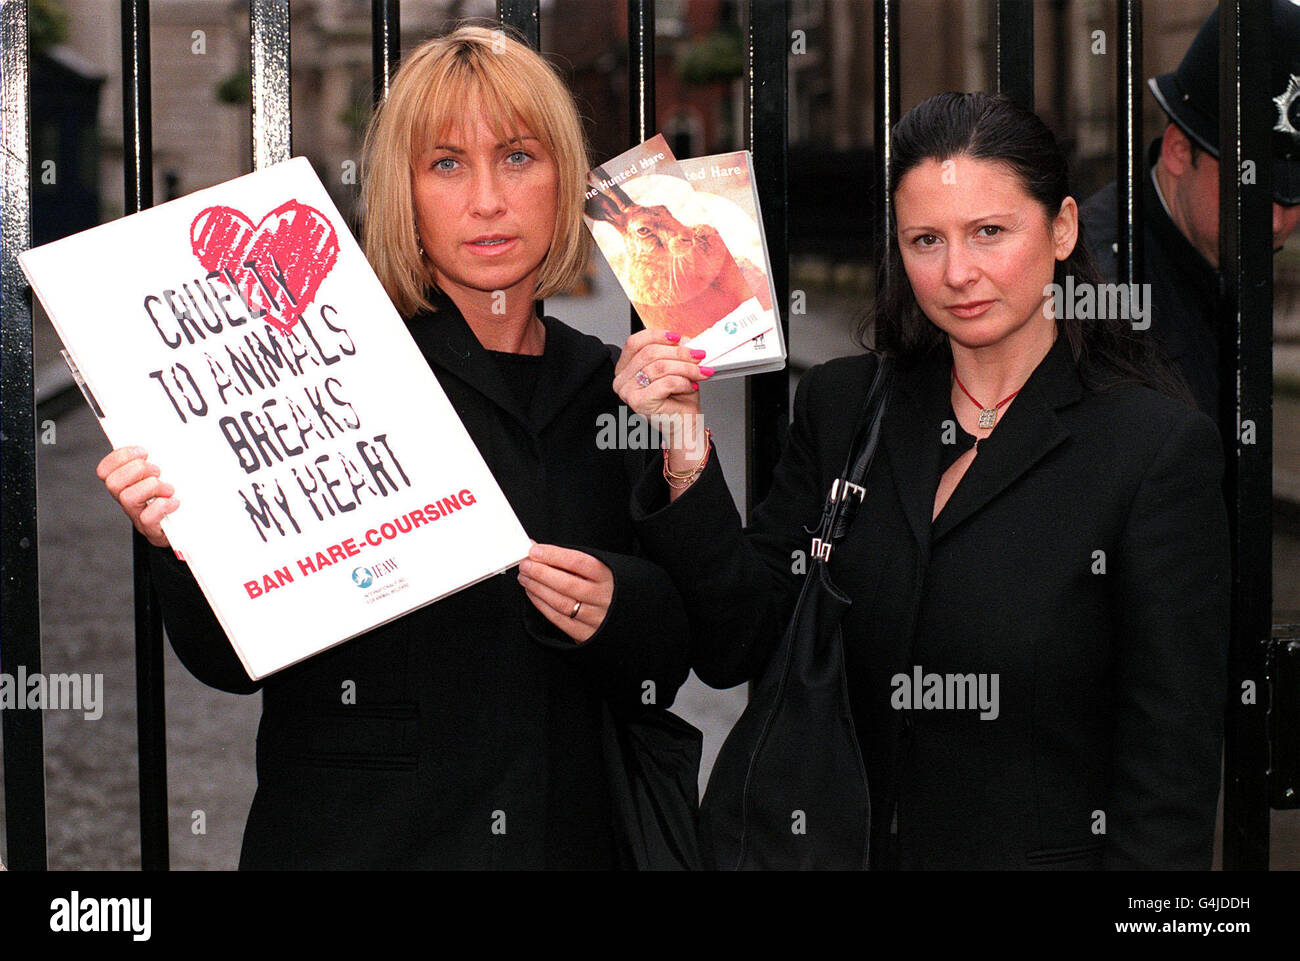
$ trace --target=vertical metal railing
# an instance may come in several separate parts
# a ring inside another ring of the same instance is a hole
[[[893,270],[897,268],[893,257],[894,206],[890,167],[892,156],[891,134],[900,112],[899,0],[874,0],[874,43],[875,65],[874,100],[875,182],[874,186],[876,282],[878,292],[885,289]]]
[[[139,532],[132,531],[134,603],[135,660],[141,840],[141,864],[143,870],[167,870],[169,863],[164,664],[161,612],[153,586],[148,557],[149,544]],[[122,63],[124,213],[128,215],[153,206],[150,41],[148,0],[120,0],[120,20]]]
[[[789,296],[787,131],[789,34],[788,25],[788,0],[750,0],[747,19],[748,31],[746,70],[750,149],[776,294],[774,304],[785,339],[789,343]],[[746,377],[747,489],[748,512],[767,496],[789,421],[789,374],[783,370]]]
[[[399,0],[372,0],[372,51],[373,103],[376,107],[387,94],[400,59],[400,9]]]
[[[250,62],[252,109],[252,153],[254,170],[289,159],[291,155],[290,32],[289,0],[250,0]]]
[[[498,17],[504,26],[511,27],[519,31],[529,46],[536,50],[540,50],[541,43],[540,24],[540,0],[497,0]]]
[[[1030,110],[1034,109],[1034,21],[1032,0],[993,0],[993,56],[995,88],[997,92],[1004,93]]]
[[[1143,203],[1146,174],[1145,154],[1142,139],[1143,118],[1142,21],[1142,0],[1118,0],[1117,6],[1116,89],[1117,120],[1116,179],[1119,208],[1117,223],[1118,282],[1132,285],[1143,281]]]
[[[655,34],[656,26],[654,0],[627,0],[629,131],[629,146],[643,142],[657,131],[655,88]],[[643,325],[634,307],[629,306],[629,329],[633,333],[643,330]]]
[[[1268,735],[1267,657],[1272,631],[1272,157],[1273,103],[1269,93],[1271,57],[1259,53],[1272,47],[1272,11],[1268,0],[1220,0],[1220,263],[1224,294],[1221,354],[1220,418],[1227,464],[1226,482],[1232,550],[1232,611],[1226,727],[1224,803],[1224,868],[1240,870],[1267,869],[1269,857]]]
[[[27,3],[0,3],[0,110],[3,134],[0,155],[0,378],[4,397],[0,407],[0,585],[0,670],[15,676],[21,669],[29,675],[41,672],[33,366],[32,298],[16,258],[31,242],[31,171],[29,151],[29,76]],[[4,752],[4,779],[8,865],[16,870],[44,870],[47,866],[42,712],[38,710],[0,710]]]
[[[640,143],[652,136],[656,130],[655,75],[655,13],[653,0],[628,0],[628,66],[629,88],[629,135],[632,143]],[[634,316],[635,330],[640,328]]]

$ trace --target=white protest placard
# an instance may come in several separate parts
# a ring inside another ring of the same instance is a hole
[[[174,487],[181,506],[163,522],[168,539],[186,560],[251,677],[257,679],[516,564],[527,555],[530,541],[308,160],[297,158],[21,254],[20,263],[102,413],[101,422],[113,446],[140,445]]]

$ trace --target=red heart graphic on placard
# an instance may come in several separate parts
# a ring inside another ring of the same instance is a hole
[[[223,205],[202,210],[190,225],[192,250],[208,272],[219,271],[224,282],[238,286],[237,292],[252,310],[265,310],[264,319],[287,334],[313,300],[324,278],[336,263],[339,250],[337,234],[327,218],[314,208],[292,199],[266,215],[256,226],[240,211]]]

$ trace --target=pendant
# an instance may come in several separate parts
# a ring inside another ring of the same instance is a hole
[[[991,428],[995,426],[997,415],[997,411],[994,407],[989,409],[982,409],[978,421],[978,427],[984,429]]]

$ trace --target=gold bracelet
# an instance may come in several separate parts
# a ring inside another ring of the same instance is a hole
[[[711,430],[706,427],[706,452],[701,461],[687,471],[679,472],[671,470],[669,466],[669,456],[666,447],[663,451],[664,462],[663,467],[663,476],[669,487],[675,490],[683,490],[689,487],[703,471],[707,465],[711,454]]]

